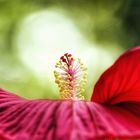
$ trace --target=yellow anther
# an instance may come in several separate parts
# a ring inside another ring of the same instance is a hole
[[[85,90],[83,87],[81,90],[81,92],[82,94]]]
[[[57,74],[56,70],[55,72],[54,70],[54,74]]]
[[[59,75],[56,77],[61,80],[62,78],[63,80],[63,77]]]
[[[73,68],[71,64],[69,67],[69,69],[72,69]]]
[[[73,58],[71,54],[66,53],[65,55],[61,57],[59,61],[56,63],[55,67],[56,67],[56,71],[54,71],[54,75],[56,79],[55,81],[58,85],[60,93],[62,99],[73,99],[83,100],[84,98],[84,97],[81,93],[85,92],[84,91],[84,87],[87,81],[87,70],[85,66],[81,61],[79,58]],[[58,69],[60,70],[57,71],[57,69]],[[80,65],[80,70],[79,68]]]
[[[68,78],[71,78],[71,75],[69,74],[67,74]]]
[[[55,83],[59,84],[60,82],[60,81],[56,79],[55,82]]]

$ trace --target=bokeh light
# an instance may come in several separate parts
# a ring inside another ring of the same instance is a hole
[[[120,0],[116,1],[110,0],[105,1],[101,0],[97,1],[91,0],[84,1],[84,0],[73,1],[61,0],[56,1],[42,0],[26,1],[13,0],[15,1],[7,0],[2,0],[0,3],[0,83],[1,87],[28,98],[34,98],[59,99],[59,93],[57,87],[54,82],[53,72],[55,63],[59,58],[62,55],[66,52],[71,53],[76,57],[80,57],[87,66],[88,68],[88,83],[86,89],[86,98],[89,100],[95,84],[101,73],[113,63],[119,55],[131,47],[133,47],[139,44],[139,22],[138,18],[140,13],[138,9],[140,8],[140,2],[135,0],[124,1]]]
[[[87,97],[88,99],[92,92],[94,84],[97,79],[98,75],[113,62],[113,58],[111,53],[107,52],[106,49],[101,49],[98,44],[94,44],[86,40],[79,31],[71,20],[67,17],[66,17],[62,11],[49,10],[38,12],[28,15],[23,21],[20,27],[19,31],[17,35],[17,45],[19,52],[19,57],[22,61],[35,75],[45,88],[51,87],[51,92],[48,96],[51,94],[56,94],[57,97],[59,94],[57,87],[54,82],[54,77],[53,72],[56,61],[58,60],[60,56],[67,52],[72,54],[76,57],[81,58],[83,62],[87,65],[88,69],[88,83],[86,91]],[[47,92],[46,95],[47,96]]]

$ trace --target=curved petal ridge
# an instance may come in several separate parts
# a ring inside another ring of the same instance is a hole
[[[140,102],[140,47],[136,47],[136,48],[129,50],[121,56],[119,58],[113,65],[102,74],[95,86],[93,94],[91,100],[95,102],[102,103],[113,104],[117,104],[123,102]]]

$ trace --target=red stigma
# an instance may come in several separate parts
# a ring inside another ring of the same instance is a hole
[[[64,56],[68,56],[68,53],[65,53]]]
[[[64,56],[61,56],[60,59],[63,60],[64,58]]]
[[[66,59],[64,58],[61,60],[64,62],[66,62]]]
[[[73,55],[69,54],[68,53],[68,57],[71,57]]]

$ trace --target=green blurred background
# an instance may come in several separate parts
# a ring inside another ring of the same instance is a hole
[[[65,52],[69,52],[75,55],[75,57],[80,57],[87,66],[88,68],[88,82],[86,88],[86,99],[89,100],[93,90],[94,85],[102,72],[112,64],[117,58],[122,53],[129,48],[139,45],[140,26],[140,22],[139,18],[140,14],[140,0],[61,0],[0,0],[0,83],[1,87],[24,97],[34,99],[38,98],[55,99],[59,98],[59,94],[57,86],[54,83],[53,73],[55,61]]]

